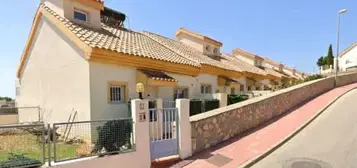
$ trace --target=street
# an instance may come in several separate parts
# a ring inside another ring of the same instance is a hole
[[[255,168],[357,168],[357,139],[356,141],[357,133],[357,90],[355,89],[342,97],[333,104],[331,106],[309,125],[294,137],[262,160],[251,167]]]

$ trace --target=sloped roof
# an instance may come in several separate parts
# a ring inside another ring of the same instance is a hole
[[[147,36],[165,46],[171,50],[183,56],[199,63],[202,64],[208,65],[227,70],[231,70],[240,72],[243,71],[242,69],[228,65],[224,64],[221,62],[217,60],[211,58],[207,56],[193,48],[180,42],[181,41],[174,40],[160,35],[146,31],[143,31],[143,34],[147,35]]]
[[[233,55],[238,54],[242,55],[243,56],[253,58],[257,58],[262,60],[265,59],[259,56],[260,55],[254,54],[252,53],[247,51],[240,48],[237,48],[233,50],[232,53]]]
[[[221,60],[222,62],[229,65],[238,67],[243,70],[243,71],[257,74],[262,75],[266,75],[267,73],[265,71],[258,68],[238,59],[233,56],[228,54],[222,53],[221,56],[222,59]]]
[[[200,64],[196,62],[181,56],[165,47],[139,32],[137,32],[123,28],[115,28],[102,24],[102,29],[99,30],[87,27],[83,25],[77,24],[67,19],[60,16],[48,7],[43,4],[39,6],[48,12],[56,18],[70,30],[74,34],[82,41],[89,46],[93,48],[98,48],[113,51],[120,53],[149,58],[156,60],[160,60],[179,64],[192,65],[190,66],[200,67]]]
[[[340,54],[340,57],[344,56],[344,55],[357,46],[357,42],[356,42],[351,45]]]
[[[205,36],[202,35],[193,31],[188,30],[184,28],[180,28],[175,34],[176,37],[180,35],[178,34],[184,33],[194,37],[202,40],[205,41],[213,43],[219,47],[220,47],[224,44],[223,43],[216,40],[212,38]]]
[[[158,80],[172,82],[177,82],[177,80],[163,72],[159,71],[150,70],[144,69],[139,69],[139,71],[146,75],[148,77],[154,80]]]

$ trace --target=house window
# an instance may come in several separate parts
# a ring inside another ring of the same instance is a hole
[[[235,88],[233,86],[231,89],[231,94],[235,94]]]
[[[213,50],[213,54],[214,52],[216,55],[217,51],[217,48],[214,48]]]
[[[74,19],[77,20],[83,21],[86,22],[88,21],[88,14],[85,12],[78,10],[75,9],[74,12]]]
[[[16,87],[16,96],[20,96],[20,87]]]
[[[188,98],[188,90],[189,92],[188,88],[176,88],[174,91],[174,100],[184,98]]]
[[[244,85],[240,85],[240,91],[243,92],[244,90]]]
[[[209,51],[209,46],[206,46],[206,51]]]
[[[248,91],[251,91],[251,86],[248,86]]]
[[[201,87],[201,93],[204,94],[211,94],[212,92],[212,86],[210,85],[206,85],[202,84]]]
[[[111,103],[115,104],[116,103],[121,103],[125,102],[125,96],[127,95],[126,91],[127,87],[127,85],[119,82],[111,82],[109,83],[108,94],[108,102]]]

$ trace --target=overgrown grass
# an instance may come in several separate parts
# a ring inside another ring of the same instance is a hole
[[[45,150],[45,154],[48,158],[48,144],[43,145],[40,139],[36,136],[29,134],[10,134],[8,135],[0,135],[0,164],[9,160],[12,155],[19,155],[24,156],[31,159],[37,160],[43,163],[43,147]],[[67,144],[61,143],[57,143],[56,148],[57,148],[56,152],[57,156],[73,158],[76,157],[76,151],[79,145]],[[54,148],[52,143],[51,148],[51,155],[53,158],[54,152]]]

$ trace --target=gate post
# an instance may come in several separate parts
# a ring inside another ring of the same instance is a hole
[[[179,155],[181,159],[184,159],[190,156],[192,156],[192,151],[191,132],[191,124],[189,118],[189,110],[190,100],[188,99],[177,99],[176,102],[176,107],[178,110],[178,145]]]
[[[150,143],[149,132],[149,115],[148,104],[148,100],[144,100],[136,99],[131,101],[131,109],[134,126],[133,133],[136,151],[137,152],[139,153],[140,157],[140,163],[141,161],[143,166],[151,165]]]

